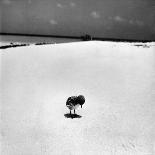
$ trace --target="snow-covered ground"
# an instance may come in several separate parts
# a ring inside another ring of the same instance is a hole
[[[1,50],[1,85],[2,91],[1,118],[2,122],[1,137],[1,154],[4,155],[95,155],[155,155],[155,43],[144,43],[148,47],[136,46],[132,43],[122,43],[108,42],[92,41],[87,42],[56,44],[49,45],[20,47]],[[75,112],[82,117],[72,119],[63,116],[69,112],[65,105],[67,98],[72,95],[78,95],[80,94],[84,95],[86,99],[84,106]]]

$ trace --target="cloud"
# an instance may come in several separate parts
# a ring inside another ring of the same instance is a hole
[[[129,24],[133,25],[134,23],[134,21],[132,20],[127,21],[129,22]]]
[[[77,5],[73,2],[71,2],[68,4],[72,7],[75,7]]]
[[[137,20],[134,22],[139,26],[143,26],[144,25],[143,21]]]
[[[144,22],[139,20],[133,20],[131,19],[127,22],[129,22],[129,24],[133,25],[144,26]]]
[[[11,4],[11,0],[3,0],[3,2],[2,0],[3,4],[7,5]]]
[[[118,22],[122,22],[127,21],[125,19],[119,16],[115,16],[114,19],[114,20]]]
[[[58,3],[55,5],[59,8],[63,8],[68,7],[68,6],[73,8],[74,7],[77,5],[73,2],[69,2],[69,3],[65,5],[60,3]]]
[[[32,0],[28,0],[28,3],[31,4],[32,2]]]
[[[109,20],[117,22],[126,22],[127,20],[126,19],[122,17],[117,15],[118,16],[111,17],[113,16],[108,17]]]
[[[95,19],[100,18],[100,14],[98,12],[94,11],[92,11],[90,15],[94,18],[97,18]]]
[[[136,20],[130,19],[129,20],[124,18],[120,16],[116,16],[114,17],[109,17],[109,20],[113,20],[117,22],[124,22],[131,25],[144,26],[144,22],[140,20]]]
[[[57,3],[57,7],[60,8],[64,8],[64,7],[61,3]]]
[[[52,25],[57,25],[58,24],[56,20],[52,19],[50,21],[51,26]]]
[[[124,18],[120,16],[117,16],[113,17],[109,17],[110,20],[113,20],[117,22],[124,22],[131,25],[136,26],[144,26],[144,22],[140,20],[135,20],[131,19],[129,20]]]

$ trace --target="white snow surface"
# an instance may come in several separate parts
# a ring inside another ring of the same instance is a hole
[[[37,46],[20,47],[1,50],[0,54],[1,62],[1,142],[1,154],[4,155],[95,155],[155,155],[155,43],[147,43],[148,47],[137,47],[133,44],[127,43],[103,42],[99,41],[84,42],[57,44]],[[69,96],[81,95],[81,94],[85,96],[86,101],[81,110],[80,106],[75,112],[82,118],[67,118],[63,115],[69,112],[65,102]]]

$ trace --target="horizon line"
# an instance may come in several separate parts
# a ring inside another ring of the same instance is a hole
[[[60,38],[73,39],[77,39],[85,41],[88,40],[86,41],[91,40],[105,41],[109,41],[124,42],[154,42],[155,40],[143,39],[124,39],[116,38],[98,37],[94,37],[88,34],[86,34],[79,36],[74,36],[58,35],[51,35],[37,34],[33,34],[17,33],[7,33],[3,32],[1,33],[0,31],[0,35],[12,35],[19,36],[34,37],[43,37]]]

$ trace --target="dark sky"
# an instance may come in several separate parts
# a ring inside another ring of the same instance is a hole
[[[19,33],[38,34],[57,35],[80,36],[86,33],[96,37],[104,37],[126,39],[155,39],[155,0],[0,0],[0,31],[9,33]]]

